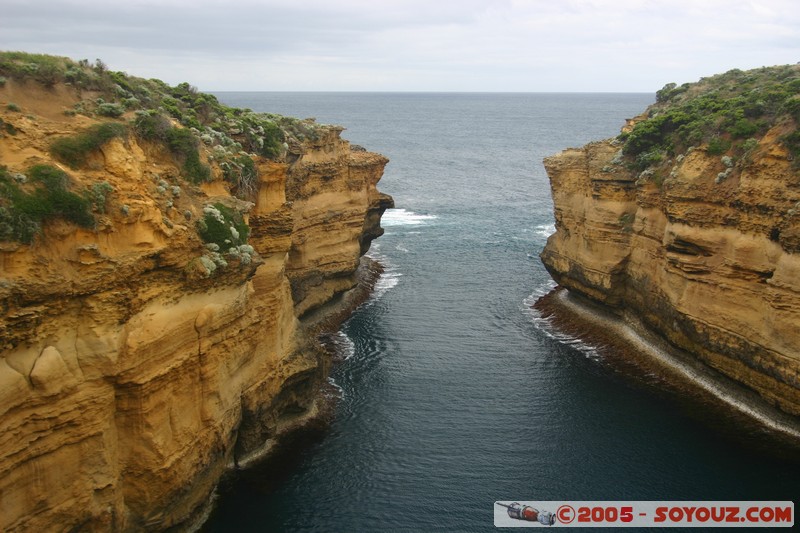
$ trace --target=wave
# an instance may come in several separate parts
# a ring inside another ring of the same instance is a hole
[[[345,400],[345,391],[332,377],[328,377],[327,381],[332,388],[325,395],[330,398],[334,398],[338,400]]]
[[[541,312],[533,307],[536,301],[556,288],[557,284],[551,279],[549,279],[538,287],[534,289],[533,293],[523,300],[521,309],[531,320],[536,328],[546,336],[562,344],[576,349],[588,359],[597,360],[601,359],[601,355],[597,347],[582,340],[579,337],[567,334],[559,330],[552,322],[552,318],[543,316]]]
[[[394,264],[380,250],[380,243],[373,243],[371,249],[366,255],[382,265],[383,271],[374,286],[372,295],[365,304],[367,305],[381,298],[387,291],[396,286],[399,282],[402,274]]]
[[[355,343],[342,331],[340,330],[331,336],[330,342],[335,348],[338,355],[344,360],[350,359],[355,354]]]
[[[556,231],[555,224],[551,223],[552,224],[545,224],[539,225],[534,228],[534,233],[539,236],[546,238],[552,235]]]
[[[388,209],[381,218],[381,225],[385,227],[416,225],[426,224],[431,220],[438,218],[436,215],[424,214],[419,214],[401,208],[399,209]]]

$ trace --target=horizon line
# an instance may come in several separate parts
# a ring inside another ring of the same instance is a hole
[[[219,93],[228,92],[250,92],[273,93],[290,93],[329,94],[333,93],[344,94],[653,94],[657,91],[474,91],[422,90],[316,90],[268,89],[199,89],[203,92]]]

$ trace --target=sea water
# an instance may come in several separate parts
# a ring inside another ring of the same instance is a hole
[[[531,302],[555,286],[537,257],[554,228],[549,185],[541,159],[562,150],[617,135],[625,119],[639,114],[655,99],[653,94],[492,94],[220,93],[226,104],[345,125],[344,138],[391,158],[379,189],[394,196],[397,206],[383,217],[386,234],[374,243],[370,253],[387,268],[372,298],[353,315],[340,332],[345,358],[330,377],[339,400],[331,427],[313,442],[298,445],[281,465],[225,482],[207,531],[492,531],[495,500],[789,500],[798,495],[800,459],[756,426],[725,418],[715,406],[675,398],[606,363],[600,351],[553,329],[530,309]]]

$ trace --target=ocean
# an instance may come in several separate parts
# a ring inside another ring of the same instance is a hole
[[[564,149],[617,135],[625,120],[642,112],[655,99],[653,94],[250,93],[218,93],[225,104],[344,125],[344,138],[391,158],[379,189],[394,196],[397,207],[384,215],[385,235],[373,243],[370,255],[382,262],[386,270],[373,295],[343,327],[338,337],[348,358],[332,372],[333,390],[340,397],[329,429],[299,441],[275,464],[229,479],[220,488],[217,506],[204,531],[492,531],[495,500],[789,500],[797,496],[800,454],[775,442],[758,427],[727,416],[716,406],[677,397],[607,362],[600,351],[550,328],[529,306],[555,286],[537,257],[554,228],[549,185],[541,160]]]

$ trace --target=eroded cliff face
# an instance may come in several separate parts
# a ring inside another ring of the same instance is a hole
[[[102,179],[113,188],[95,229],[82,229],[65,221],[50,220],[32,245],[6,241],[0,247],[0,531],[87,530],[162,530],[197,518],[225,470],[269,448],[274,439],[316,414],[319,389],[330,367],[316,340],[319,317],[357,283],[357,269],[370,241],[381,234],[380,215],[393,202],[375,188],[387,161],[382,155],[352,149],[337,127],[322,127],[315,139],[292,145],[281,161],[256,158],[259,182],[251,205],[232,197],[220,178],[196,187],[179,178],[180,169],[163,148],[131,137],[111,140],[93,153],[89,166],[76,172],[51,160],[47,147],[54,137],[79,130],[95,120],[62,114],[74,92],[62,87],[50,89],[8,81],[0,90],[0,101],[17,103],[21,112],[4,110],[2,118],[14,133],[0,137],[0,163],[21,174],[34,163],[49,163],[64,169],[75,184],[87,186]],[[195,227],[208,205],[218,202],[245,212],[253,253],[225,256],[226,264],[211,265]],[[204,161],[212,151],[201,146]]]
[[[754,390],[789,414],[800,415],[800,228],[800,177],[781,138],[787,132],[785,123],[768,130],[748,157],[733,168],[731,162],[701,145],[667,161],[667,169],[663,177],[631,170],[625,163],[619,140],[598,142],[545,159],[555,206],[556,232],[550,238],[540,257],[558,284],[604,304],[633,321],[639,321],[677,347]]]

